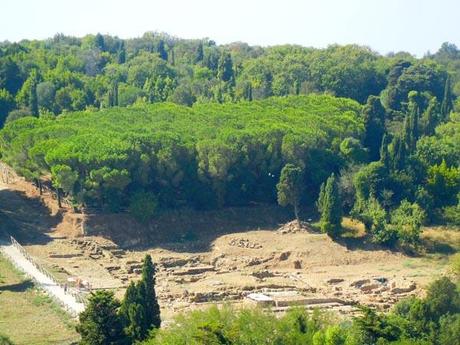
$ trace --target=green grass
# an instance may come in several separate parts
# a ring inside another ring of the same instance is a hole
[[[27,279],[19,272],[2,256],[0,256],[0,334],[8,336],[16,345],[68,344],[78,341],[79,337],[75,330],[75,321],[67,314],[50,298],[41,291],[36,289],[31,281]]]

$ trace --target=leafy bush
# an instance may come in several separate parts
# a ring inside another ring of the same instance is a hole
[[[204,311],[195,311],[177,317],[174,324],[167,328],[159,330],[153,338],[143,343],[150,345],[159,344],[166,345],[187,344],[191,345],[212,344],[264,344],[268,345],[275,344],[314,344],[314,338],[318,339],[320,337],[328,340],[327,344],[342,344],[341,340],[346,336],[346,332],[339,326],[332,326],[330,321],[323,315],[317,312],[310,316],[305,310],[294,309],[278,320],[274,314],[257,309],[245,309],[237,311],[228,306],[221,308],[214,307]],[[315,335],[319,332],[321,336]]]
[[[14,344],[7,336],[0,334],[0,345],[14,345]]]
[[[158,209],[158,198],[151,193],[143,192],[137,192],[131,197],[129,205],[129,211],[133,216],[135,218],[140,222],[145,223],[152,219],[156,213]]]
[[[398,235],[398,237],[402,244],[407,244],[414,245],[418,243],[420,238],[421,226],[423,223],[425,217],[425,213],[416,203],[412,204],[405,200],[404,200],[397,209],[394,210],[391,214],[391,224],[394,228]]]

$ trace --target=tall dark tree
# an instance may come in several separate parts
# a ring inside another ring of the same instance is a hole
[[[38,103],[37,90],[38,78],[36,73],[34,69],[31,75],[31,81],[29,99],[29,105],[32,115],[38,116],[39,112]]]
[[[122,64],[126,62],[126,50],[125,46],[124,41],[120,41],[117,53],[117,60],[118,64]]]
[[[140,292],[146,312],[145,315],[145,327],[148,331],[152,328],[159,328],[161,324],[160,309],[157,298],[155,289],[156,277],[156,269],[153,263],[150,255],[146,255],[143,263],[142,274],[142,278],[140,284]]]
[[[14,108],[15,104],[14,97],[5,89],[0,89],[0,128],[2,127],[4,123],[9,112]]]
[[[94,40],[96,48],[100,49],[101,51],[105,51],[105,41],[103,36],[99,33],[97,33]]]
[[[419,96],[418,92],[412,91],[409,95],[408,113],[406,117],[404,127],[405,131],[404,135],[406,147],[411,155],[415,151],[416,143],[419,137],[419,121],[420,113]]]
[[[155,291],[155,277],[156,269],[149,254],[144,259],[141,279],[136,285],[133,281],[126,290],[124,299],[120,309],[120,315],[124,328],[125,333],[133,342],[143,340],[147,337],[150,331],[154,328],[159,328],[161,324],[160,310]]]
[[[170,48],[170,62],[172,66],[175,66],[176,65],[175,52],[174,46]]]
[[[342,218],[342,205],[335,175],[333,173],[321,188],[320,194],[317,205],[321,215],[320,224],[322,232],[327,233],[331,237],[336,237],[340,234]]]
[[[126,344],[126,337],[124,334],[120,318],[117,313],[119,303],[114,297],[113,292],[104,290],[96,291],[89,299],[89,302],[85,310],[80,314],[79,318],[80,324],[75,328],[82,338],[80,344],[85,345],[117,345]]]
[[[234,83],[234,75],[233,64],[232,59],[230,53],[224,51],[221,54],[218,65],[218,78],[225,82]]]
[[[453,101],[452,97],[451,84],[450,77],[449,75],[446,79],[444,90],[444,94],[443,99],[441,105],[441,114],[443,119],[447,119],[449,115],[453,108]]]
[[[166,61],[168,61],[168,53],[165,46],[165,42],[162,40],[160,40],[157,47],[157,53],[159,54],[160,58]]]
[[[15,95],[21,87],[23,82],[22,74],[20,69],[16,62],[9,57],[5,57],[0,59],[0,89],[6,89],[10,94]]]
[[[203,61],[204,55],[203,43],[201,41],[198,45],[196,50],[194,62],[197,63]]]
[[[143,326],[145,323],[145,309],[140,298],[139,290],[138,286],[132,281],[126,290],[123,301],[121,305],[119,313],[124,327],[124,331],[129,338],[134,342],[134,341],[143,339],[145,331],[143,331]]]
[[[380,160],[384,165],[387,170],[390,166],[390,159],[388,147],[390,143],[387,133],[386,135],[385,133],[382,139],[382,142],[380,150]]]
[[[303,191],[303,172],[301,168],[296,166],[292,164],[286,164],[282,170],[279,182],[276,187],[277,187],[277,195],[279,204],[284,207],[289,205],[293,206],[296,219],[299,224],[300,222],[299,213],[298,211],[301,198],[301,195]]]
[[[112,86],[109,90],[107,95],[108,99],[108,105],[109,107],[118,106],[118,96],[119,92],[118,87],[118,82],[114,81]]]
[[[392,143],[392,153],[391,158],[392,166],[394,170],[402,170],[405,166],[407,155],[407,151],[405,142],[401,135],[397,135],[393,138]]]
[[[433,135],[435,131],[435,127],[437,126],[440,116],[439,102],[438,102],[436,97],[434,97],[430,99],[428,106],[423,115],[421,121],[422,122],[423,134],[429,136]]]
[[[369,96],[366,105],[364,106],[362,114],[363,114],[365,129],[364,146],[369,149],[369,158],[373,161],[379,160],[379,152],[382,141],[383,135],[385,131],[385,110],[382,105],[380,101],[379,97],[373,96]]]

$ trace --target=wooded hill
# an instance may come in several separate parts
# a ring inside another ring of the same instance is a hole
[[[286,206],[313,205],[317,201],[321,185],[329,179],[327,202],[317,204],[324,218],[335,219],[333,229],[340,230],[341,211],[361,220],[377,242],[391,242],[394,234],[412,228],[410,238],[417,240],[421,224],[430,222],[460,224],[460,141],[459,134],[460,52],[455,45],[444,43],[437,53],[418,59],[406,53],[381,55],[366,47],[333,45],[323,50],[290,45],[263,48],[240,43],[219,46],[210,40],[185,40],[158,33],[147,33],[139,38],[126,40],[98,34],[79,38],[57,35],[50,40],[0,44],[0,123],[5,119],[6,126],[0,133],[0,156],[21,174],[40,185],[40,176],[50,176],[59,196],[66,193],[76,205],[97,206],[114,212],[127,208],[139,219],[146,221],[162,208],[194,207],[198,209],[277,201]]]

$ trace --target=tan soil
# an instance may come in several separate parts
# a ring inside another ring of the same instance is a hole
[[[288,215],[286,211],[272,206],[259,206],[204,212],[183,211],[164,214],[149,225],[139,224],[126,215],[83,215],[73,213],[69,208],[59,210],[50,193],[40,197],[36,188],[21,179],[0,191],[0,212],[7,216],[0,224],[0,228],[14,234],[38,260],[54,271],[58,278],[63,280],[72,275],[89,281],[93,288],[111,288],[121,297],[130,280],[138,279],[141,261],[145,254],[151,254],[158,267],[157,290],[165,319],[178,311],[204,307],[210,303],[235,303],[239,305],[246,301],[245,296],[252,292],[276,293],[285,292],[287,296],[276,298],[279,311],[288,303],[298,303],[311,307],[329,308],[347,313],[353,311],[349,304],[360,303],[387,309],[397,301],[410,294],[421,294],[426,284],[445,272],[446,255],[431,255],[414,258],[367,244],[352,238],[334,242],[325,235],[313,232],[306,223],[299,229],[295,223],[286,223]],[[441,230],[427,232],[436,242],[441,233],[445,233],[450,243],[460,244],[460,232]]]

